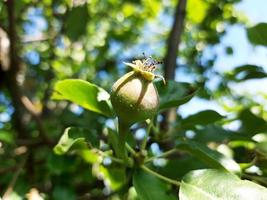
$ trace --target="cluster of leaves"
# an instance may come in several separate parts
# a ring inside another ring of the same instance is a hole
[[[135,125],[128,134],[127,143],[129,154],[134,160],[135,165],[129,169],[115,156],[118,150],[116,121],[109,99],[110,86],[122,71],[122,58],[126,60],[137,55],[129,50],[135,49],[137,43],[146,44],[160,59],[165,51],[162,41],[167,39],[169,29],[164,24],[166,19],[171,18],[175,1],[144,0],[126,1],[101,1],[93,0],[73,7],[71,0],[65,1],[50,0],[40,1],[20,0],[15,2],[16,29],[18,33],[17,43],[20,48],[19,56],[25,67],[21,70],[20,78],[24,79],[23,88],[27,95],[37,109],[41,111],[40,118],[45,134],[43,136],[38,123],[26,112],[18,116],[18,112],[14,110],[16,101],[11,96],[7,87],[0,91],[0,161],[0,196],[7,194],[10,187],[9,198],[14,199],[22,199],[34,194],[46,199],[137,199],[188,199],[266,199],[267,173],[267,163],[266,108],[251,98],[232,93],[228,84],[242,82],[253,79],[266,78],[266,73],[261,66],[249,65],[239,66],[232,71],[223,75],[220,85],[213,94],[205,87],[205,83],[209,78],[206,72],[211,71],[216,56],[206,61],[202,53],[207,46],[219,44],[227,26],[237,23],[241,20],[232,6],[240,0],[188,0],[185,30],[182,39],[183,47],[180,52],[180,58],[185,60],[187,70],[196,77],[195,85],[171,81],[165,86],[156,81],[160,97],[160,105],[159,116],[153,121]],[[207,98],[211,96],[219,101],[226,97],[232,101],[230,106],[223,102],[224,108],[232,114],[225,116],[211,110],[205,110],[186,117],[179,116],[167,132],[160,126],[162,115],[167,109],[185,104],[195,96]],[[248,38],[252,44],[266,46],[266,24],[262,23],[248,29]],[[5,3],[0,1],[0,27],[7,32],[9,23]],[[17,117],[22,118],[28,134],[23,135],[18,131],[14,122]],[[160,34],[149,32],[149,24],[156,24]],[[237,122],[240,126],[235,130],[228,130],[227,125]],[[138,134],[146,131],[142,141]],[[152,41],[142,41],[146,39],[147,32]],[[36,29],[38,38],[34,38],[32,34]],[[52,89],[54,100],[49,99]],[[232,52],[230,47],[226,47],[228,52]],[[266,100],[266,94],[261,97]]]
[[[206,110],[190,116],[179,121],[173,130],[175,133],[171,134],[172,139],[175,139],[175,147],[165,152],[154,155],[152,149],[147,149],[143,142],[147,140],[147,136],[144,137],[142,141],[138,143],[129,137],[126,144],[134,160],[134,165],[125,172],[126,163],[116,157],[116,152],[120,150],[118,141],[119,133],[112,129],[108,128],[105,135],[100,142],[106,147],[102,149],[99,143],[99,138],[91,137],[90,133],[84,132],[82,138],[77,129],[71,128],[66,129],[59,142],[54,148],[54,152],[59,155],[67,153],[73,153],[81,156],[84,160],[92,165],[93,173],[96,167],[99,171],[94,175],[104,181],[106,187],[118,193],[122,197],[126,195],[130,198],[134,195],[142,199],[176,199],[175,194],[176,189],[171,189],[170,185],[180,186],[179,195],[179,199],[204,199],[211,198],[234,199],[252,199],[250,198],[263,199],[267,194],[267,190],[263,187],[249,181],[243,181],[233,173],[240,174],[244,173],[246,169],[255,164],[255,159],[249,163],[238,164],[234,159],[230,147],[222,144],[217,148],[211,148],[205,145],[211,142],[231,141],[232,144],[236,142],[242,144],[253,143],[251,140],[251,133],[230,133],[218,126],[208,126],[224,119],[225,117],[212,110]],[[110,105],[108,93],[95,85],[79,80],[72,79],[58,82],[55,86],[55,93],[54,98],[63,100],[67,99],[83,107],[110,117],[114,116]],[[156,84],[159,91],[160,100],[159,113],[172,107],[177,107],[189,101],[196,93],[189,84],[169,81],[167,86],[160,84]],[[150,137],[150,142],[163,142],[157,138],[160,133],[156,129],[158,123],[150,122],[147,131]],[[198,131],[202,128],[201,136],[199,132],[194,139],[187,139],[182,134],[183,130],[187,131],[192,130]],[[251,131],[258,132],[267,128],[266,123],[259,118],[251,120],[256,123],[259,119],[262,123],[258,124],[262,129],[258,130],[251,126]],[[156,164],[158,159],[168,160],[167,164]],[[254,115],[248,111],[242,114],[244,118]],[[175,153],[179,156],[174,159],[168,159],[170,155]],[[178,176],[174,176],[175,168],[178,168]],[[181,183],[176,180],[184,176]],[[223,133],[215,133],[216,128]],[[212,128],[212,132],[203,129]],[[190,162],[196,163],[192,167]],[[107,98],[98,98],[103,95]],[[218,151],[219,147],[225,150]],[[197,169],[200,168],[212,168],[210,169]],[[183,159],[186,159],[186,166]],[[152,166],[150,162],[155,162]],[[246,193],[249,188],[250,193]],[[189,154],[189,157],[183,154]]]

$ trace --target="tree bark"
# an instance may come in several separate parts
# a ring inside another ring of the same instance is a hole
[[[7,71],[6,74],[5,80],[7,89],[8,89],[14,109],[13,117],[13,121],[15,128],[18,132],[18,136],[25,137],[26,135],[26,127],[23,121],[23,117],[24,111],[20,98],[22,94],[21,93],[20,87],[18,83],[18,76],[21,69],[19,65],[19,62],[16,50],[17,38],[15,27],[15,1],[13,0],[7,0],[6,2],[8,18],[8,29],[7,27],[9,41],[10,41],[9,53],[9,57],[10,63]]]
[[[18,47],[19,42],[17,39],[15,9],[15,0],[7,0],[6,4],[7,8],[8,18],[8,36],[10,43],[9,56],[10,64],[6,73],[5,80],[7,89],[8,89],[11,98],[12,104],[14,108],[13,119],[14,126],[18,133],[19,138],[24,138],[24,139],[29,137],[27,133],[27,127],[24,121],[24,117],[26,113],[31,115],[37,124],[37,128],[39,132],[42,139],[48,143],[50,142],[46,135],[40,116],[40,111],[38,111],[30,100],[23,93],[22,83],[19,80],[19,76],[23,75],[20,61],[18,55]]]
[[[186,4],[187,0],[179,0],[179,1],[176,8],[173,25],[168,39],[167,46],[167,52],[164,61],[164,70],[165,78],[168,80],[174,80],[175,76],[176,62],[177,56],[177,52],[179,52],[179,46],[184,28],[184,24],[186,12]]]
[[[184,28],[184,24],[186,13],[186,8],[187,0],[179,0],[177,4],[174,16],[174,20],[172,28],[170,32],[169,37],[167,41],[167,51],[166,55],[164,59],[164,73],[166,81],[170,80],[174,80],[175,78],[175,71],[177,67],[177,63],[176,62],[177,58],[177,54],[179,51],[179,46]],[[162,114],[164,116],[161,126],[163,129],[168,130],[169,128],[170,123],[174,122],[176,119],[176,109],[172,109]]]

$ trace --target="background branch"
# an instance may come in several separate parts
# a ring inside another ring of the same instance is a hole
[[[3,195],[2,199],[4,200],[8,200],[11,198],[9,197],[10,195],[13,191],[15,185],[19,176],[23,170],[23,168],[27,159],[27,156],[25,156],[21,162],[17,167],[17,170],[15,171],[13,176],[7,188],[7,189]]]
[[[175,70],[177,65],[176,64],[177,52],[179,52],[179,46],[184,28],[184,24],[186,12],[186,4],[187,0],[179,0],[179,1],[176,8],[173,25],[167,42],[167,52],[164,61],[164,69],[165,79],[168,80],[173,80],[175,77]]]
[[[10,51],[9,53],[10,63],[5,80],[6,82],[6,86],[9,92],[11,98],[12,104],[15,109],[13,116],[14,124],[16,129],[18,133],[19,138],[27,138],[28,136],[26,128],[26,125],[24,121],[25,111],[31,115],[37,124],[37,128],[41,136],[46,142],[50,143],[50,142],[46,135],[40,116],[40,112],[35,107],[33,103],[23,94],[23,90],[22,85],[18,80],[20,75],[23,75],[18,55],[17,46],[18,43],[17,38],[15,24],[16,20],[15,13],[15,0],[9,0],[6,2],[8,17],[8,35],[10,43]]]
[[[177,67],[177,61],[176,63],[177,55],[178,51],[179,53],[179,46],[184,28],[184,24],[186,13],[186,8],[187,0],[179,0],[177,4],[176,9],[174,16],[174,20],[172,28],[170,32],[169,37],[167,41],[167,51],[166,55],[164,59],[164,71],[165,79],[168,80],[174,80],[175,76],[175,71]],[[171,122],[175,121],[176,117],[176,109],[172,109],[168,111],[164,113],[163,112],[164,119],[161,125],[163,129],[167,130]]]

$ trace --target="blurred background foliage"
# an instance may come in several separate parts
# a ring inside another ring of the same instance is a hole
[[[95,137],[95,143],[105,149],[107,145],[105,135],[108,127],[112,127],[112,123],[101,115],[88,111],[77,105],[66,101],[55,101],[50,98],[56,81],[68,78],[77,78],[89,81],[109,90],[113,82],[128,70],[122,62],[142,57],[142,52],[153,56],[158,60],[165,60],[168,53],[168,42],[179,0],[102,0],[74,1],[42,0],[0,1],[0,66],[0,196],[8,196],[12,199],[36,198],[55,199],[118,199],[120,195],[115,192],[120,186],[120,180],[126,178],[115,168],[108,168],[104,165],[100,165],[96,155],[86,151],[82,152],[80,157],[70,153],[59,157],[52,150],[66,127],[82,127],[90,131],[90,140]],[[219,152],[236,161],[241,167],[243,176],[267,187],[267,161],[266,157],[267,131],[267,96],[265,91],[254,96],[239,93],[232,89],[232,85],[255,79],[266,79],[266,66],[259,66],[249,62],[222,73],[213,68],[220,55],[212,47],[224,48],[225,55],[231,56],[235,54],[233,47],[221,43],[229,27],[237,25],[245,30],[251,25],[245,14],[238,12],[234,7],[242,0],[188,0],[179,48],[175,49],[177,54],[174,77],[177,81],[186,80],[198,90],[194,99],[195,107],[184,107],[190,111],[184,112],[182,107],[177,110],[176,119],[169,124],[168,130],[159,126],[155,135],[150,138],[149,145],[150,155],[157,155],[166,150],[172,145],[170,141],[185,137]],[[190,170],[208,167],[207,163],[195,159],[192,155],[180,153],[168,159],[158,159],[153,162],[152,167],[164,175],[179,179]],[[261,36],[266,33],[266,23],[248,29],[248,38],[253,45],[266,45],[266,39]],[[143,134],[143,124],[134,126],[132,131],[133,141],[138,143]],[[201,156],[203,152],[209,154],[199,145],[188,148],[183,146],[185,150]],[[203,100],[206,105],[211,105],[210,109],[204,110],[194,109]],[[127,199],[137,199],[134,189],[130,186]],[[166,71],[164,64],[157,70],[163,75]],[[158,123],[164,123],[164,114],[158,117]],[[215,101],[220,110],[214,111],[212,106]],[[177,93],[184,92],[180,87]]]

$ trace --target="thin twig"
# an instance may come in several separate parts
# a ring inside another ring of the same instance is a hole
[[[160,174],[150,169],[143,165],[144,166],[141,166],[142,169],[147,172],[167,182],[171,184],[175,185],[179,187],[181,183],[178,181],[171,179]]]
[[[150,118],[149,124],[147,130],[147,132],[141,144],[141,149],[145,150],[146,148],[147,143],[151,130],[153,126],[154,118],[152,118],[151,120]]]
[[[27,112],[31,114],[35,121],[37,125],[39,132],[41,136],[48,144],[52,143],[48,137],[42,122],[41,115],[41,111],[37,109],[34,105],[30,100],[29,98],[24,95],[25,96],[21,96],[21,102],[24,107],[27,111]]]
[[[17,169],[12,178],[12,179],[9,184],[7,189],[4,194],[2,198],[3,200],[7,200],[9,199],[9,195],[13,192],[13,189],[19,176],[22,171],[27,159],[27,156],[25,156],[19,165]]]
[[[135,150],[127,143],[126,144],[126,148],[135,158],[137,154]]]
[[[150,162],[156,159],[166,157],[178,151],[176,149],[172,149],[170,150],[165,152],[157,156],[151,157],[146,159],[145,162],[146,163]]]
[[[41,35],[33,36],[29,36],[27,35],[22,37],[22,39],[21,39],[23,43],[28,43],[39,42],[46,41],[52,38],[51,34],[50,36],[43,34],[39,34]]]
[[[263,177],[247,174],[242,174],[243,177],[248,179],[256,181],[262,184],[267,185],[267,177]]]

